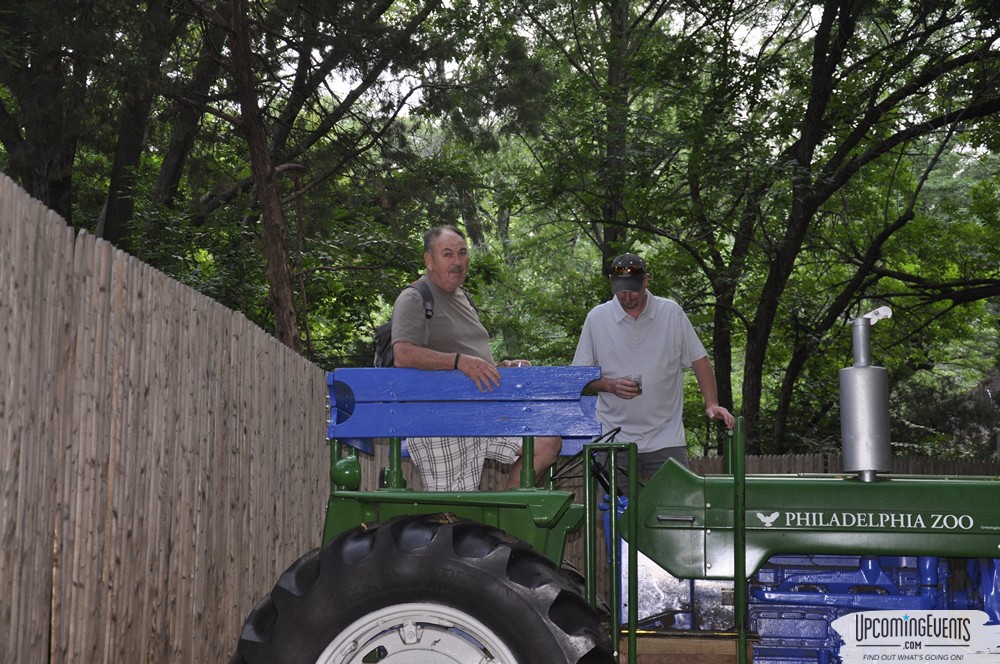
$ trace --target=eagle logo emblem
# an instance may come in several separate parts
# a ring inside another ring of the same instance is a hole
[[[766,515],[759,512],[756,513],[757,518],[763,523],[765,527],[771,527],[775,520],[779,517],[780,513],[776,511],[769,515]]]

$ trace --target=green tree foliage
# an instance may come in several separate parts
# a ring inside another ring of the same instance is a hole
[[[428,223],[461,223],[451,193],[463,191],[464,165],[456,158],[441,164],[434,126],[440,116],[455,118],[457,108],[474,121],[489,109],[527,127],[533,114],[524,102],[532,96],[532,71],[521,40],[509,36],[505,23],[476,3],[371,3],[251,2],[230,12],[230,3],[183,0],[155,3],[45,3],[20,0],[10,9],[13,44],[0,64],[0,164],[32,193],[66,217],[242,311],[295,347],[299,334],[306,352],[317,359],[361,355],[368,326],[357,324],[420,269],[418,238]],[[294,288],[295,314],[288,308]]]
[[[907,229],[921,218],[924,188],[946,155],[979,142],[996,126],[998,57],[996,10],[979,3],[782,2],[704,3],[688,9],[652,2],[522,4],[545,39],[541,46],[573,76],[561,77],[545,146],[539,149],[539,187],[571,211],[563,218],[576,222],[607,255],[627,235],[626,247],[645,248],[658,270],[656,286],[690,307],[715,306],[704,336],[710,337],[723,401],[735,396],[730,377],[742,376],[740,410],[750,423],[753,449],[785,452],[818,421],[810,414],[832,412],[836,396],[826,381],[806,383],[821,389],[803,396],[804,378],[831,370],[829,358],[849,337],[843,322],[885,301],[905,310],[919,328],[938,316],[962,315],[952,307],[1000,295],[995,241],[982,246],[975,273],[950,274],[961,266],[950,261],[926,271],[922,261],[894,265],[889,259],[903,250]],[[625,164],[613,178],[600,169],[611,162]],[[806,401],[813,407],[804,419],[791,409]],[[614,219],[605,213],[609,206],[622,211]],[[912,343],[901,334],[890,345]],[[624,144],[617,124],[625,116]],[[933,312],[935,301],[949,310]],[[611,184],[624,173],[625,184]]]
[[[655,0],[523,0],[504,4],[481,0],[350,3],[272,0],[159,0],[147,3],[15,0],[0,10],[0,167],[62,215],[248,316],[327,368],[371,363],[370,337],[401,287],[421,273],[420,236],[429,225],[449,223],[465,227],[474,250],[469,287],[494,337],[496,355],[563,365],[570,360],[585,313],[610,295],[603,270],[614,255],[629,249],[644,254],[653,272],[652,290],[682,303],[710,348],[723,399],[748,418],[754,449],[773,453],[839,445],[836,370],[851,363],[849,319],[887,302],[896,314],[874,330],[874,358],[890,370],[897,443],[929,454],[958,436],[962,455],[984,450],[992,424],[964,427],[918,403],[966,404],[968,394],[997,368],[1000,222],[997,113],[999,11],[992,2],[711,0],[687,5]],[[717,446],[692,384],[687,426],[697,451]]]

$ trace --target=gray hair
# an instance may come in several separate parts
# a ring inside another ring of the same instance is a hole
[[[464,240],[466,239],[465,234],[455,226],[449,225],[443,225],[430,228],[425,232],[423,240],[424,246],[424,252],[430,254],[433,242],[445,232],[453,232]]]

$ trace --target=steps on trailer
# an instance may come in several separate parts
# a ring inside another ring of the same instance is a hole
[[[698,664],[737,664],[737,641],[735,635],[700,636],[647,634],[637,634],[636,664],[690,664],[694,662]],[[623,664],[628,663],[628,640],[623,636],[621,643],[621,655],[619,661]],[[752,645],[748,642],[746,662],[752,662]]]

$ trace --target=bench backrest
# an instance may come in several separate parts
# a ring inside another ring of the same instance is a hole
[[[365,368],[346,368],[327,373],[331,413],[328,436],[343,441],[362,439],[419,436],[531,436],[557,435],[570,439],[589,439],[600,433],[600,425],[594,420],[592,403],[581,402],[581,392],[586,384],[601,377],[599,367],[529,367],[501,369],[501,384],[491,392],[479,392],[473,382],[459,371],[427,371],[411,369]]]

